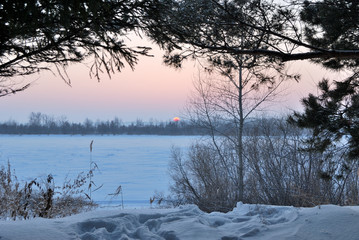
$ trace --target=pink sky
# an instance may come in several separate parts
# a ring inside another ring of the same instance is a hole
[[[126,122],[134,121],[138,118],[147,121],[151,119],[167,121],[177,116],[181,117],[184,108],[188,97],[193,89],[192,82],[198,72],[198,66],[193,62],[187,62],[180,71],[166,66],[162,63],[162,53],[156,46],[152,52],[156,57],[142,57],[133,72],[128,66],[121,72],[114,74],[110,80],[104,73],[99,83],[95,78],[89,78],[88,66],[81,64],[72,65],[68,69],[68,73],[72,81],[72,87],[67,86],[60,77],[48,72],[42,72],[22,79],[26,81],[35,81],[29,89],[11,96],[0,98],[0,107],[2,111],[0,121],[6,121],[10,119],[25,122],[31,112],[39,112],[55,116],[66,116],[70,121],[81,122],[86,118],[94,120],[110,120],[117,117]],[[303,62],[298,62],[290,66],[291,70],[302,74],[302,79],[299,84],[294,82],[287,85],[286,96],[281,97],[273,108],[273,114],[279,115],[293,109],[301,109],[299,100],[310,92],[316,92],[316,82],[326,76],[334,74],[323,70],[320,67]]]
[[[19,121],[25,121],[31,112],[40,112],[56,116],[66,115],[69,120],[82,122],[85,118],[107,120],[112,119],[116,116],[125,121],[135,121],[138,117],[145,121],[151,118],[161,120],[168,120],[178,115],[183,107],[192,86],[193,75],[196,68],[194,63],[187,63],[184,69],[178,70],[165,66],[162,62],[162,52],[157,49],[151,52],[157,57],[142,57],[133,72],[127,65],[122,72],[118,72],[110,79],[107,74],[103,74],[99,83],[96,78],[90,78],[88,67],[84,64],[78,64],[70,66],[67,71],[72,82],[72,87],[66,85],[57,73],[43,72],[24,78],[24,82],[34,81],[31,87],[25,91],[0,99],[0,107],[3,111],[0,117],[0,121],[11,119]]]

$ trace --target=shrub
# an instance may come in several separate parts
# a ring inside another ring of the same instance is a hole
[[[357,183],[358,177],[357,173],[358,165],[358,161],[350,161],[346,158],[342,147],[338,145],[328,149],[322,153],[317,152],[313,150],[312,146],[308,145],[308,134],[293,126],[283,121],[269,122],[264,120],[255,127],[260,129],[260,131],[254,129],[247,138],[245,146],[245,152],[247,160],[246,195],[248,203],[261,203],[279,205],[288,205],[309,207],[321,204],[338,204],[343,205],[351,203],[358,203],[358,188]],[[274,136],[273,129],[279,129],[281,134]],[[260,132],[260,135],[254,132]]]
[[[216,150],[209,144],[197,144],[192,145],[187,156],[183,156],[182,152],[177,148],[172,148],[172,161],[170,167],[170,172],[174,183],[171,187],[171,192],[174,194],[178,204],[183,204],[188,203],[195,204],[202,210],[207,212],[218,211],[227,212],[233,209],[237,201],[237,196],[234,190],[236,181],[232,174],[228,174],[228,172],[223,165],[224,164],[216,152]]]
[[[263,119],[247,129],[245,140],[243,145],[244,167],[244,184],[243,201],[247,203],[262,204],[302,206],[313,206],[321,204],[359,204],[358,191],[358,161],[348,160],[345,153],[345,149],[339,145],[334,146],[323,153],[313,151],[307,140],[308,133],[297,128],[280,119],[274,120]],[[170,166],[170,174],[173,181],[171,191],[178,204],[189,203],[198,205],[200,209],[207,212],[218,211],[226,212],[231,210],[235,205],[238,198],[238,163],[235,145],[228,142],[224,138],[215,145],[210,141],[204,141],[193,144],[186,156],[177,148],[172,149],[172,158]]]
[[[86,184],[89,174],[79,174],[77,178],[71,182],[71,180],[66,180],[62,187],[55,186],[53,177],[50,173],[45,180],[41,179],[35,179],[29,182],[26,182],[22,188],[15,174],[11,170],[10,162],[8,162],[7,167],[1,166],[0,169],[0,218],[17,220],[18,219],[27,219],[37,217],[51,218],[62,217],[92,209],[97,205],[90,199],[85,197],[83,187]]]

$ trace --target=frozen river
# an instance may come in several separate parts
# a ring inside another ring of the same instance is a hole
[[[94,200],[103,204],[111,203],[116,204],[119,199],[112,199],[108,194],[113,193],[120,184],[123,188],[124,207],[139,206],[149,206],[149,198],[153,196],[155,191],[167,193],[170,181],[168,173],[168,166],[170,159],[171,146],[186,148],[198,137],[190,136],[125,135],[109,136],[97,136],[43,135],[26,135],[20,136],[0,135],[0,165],[6,166],[8,159],[19,180],[24,181],[29,181],[35,178],[44,178],[49,174],[53,174],[56,185],[61,186],[66,176],[72,179],[76,177],[79,172],[88,172],[91,159],[98,165],[100,171],[95,172],[94,181],[98,186],[103,184],[103,188],[91,194]],[[92,155],[90,151],[90,142],[94,140]]]

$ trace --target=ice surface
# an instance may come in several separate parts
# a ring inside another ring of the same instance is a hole
[[[100,171],[95,173],[93,180],[97,186],[104,185],[100,190],[92,194],[93,199],[103,204],[111,203],[115,205],[120,203],[118,198],[113,200],[107,195],[116,191],[118,185],[122,186],[124,199],[126,207],[141,206],[149,207],[149,199],[157,191],[167,193],[170,179],[168,173],[168,166],[170,158],[170,150],[173,145],[186,148],[198,137],[190,136],[150,136],[134,135],[100,136],[40,135],[26,135],[22,136],[0,135],[0,165],[6,165],[9,160],[19,179],[29,181],[35,178],[43,178],[48,174],[53,174],[55,178],[55,184],[61,185],[67,175],[71,179],[76,177],[78,173],[89,171],[90,157],[98,166]],[[92,157],[90,153],[90,143],[94,139]]]
[[[195,239],[202,240],[221,239],[225,240],[244,239],[284,239],[297,240],[301,239],[346,240],[357,240],[359,235],[359,207],[343,207],[328,205],[311,208],[298,208],[281,206],[251,205],[239,203],[237,207],[232,212],[224,213],[212,213],[208,214],[201,211],[195,206],[191,205],[173,209],[124,209],[99,210],[59,219],[35,219],[23,221],[6,221],[0,222],[0,240],[55,239],[110,239]]]

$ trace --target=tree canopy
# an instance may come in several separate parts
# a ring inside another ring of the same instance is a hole
[[[347,68],[355,71],[359,63],[358,27],[359,2],[355,0],[320,0],[316,1],[300,0],[277,1],[273,0],[84,0],[34,0],[5,0],[0,3],[0,96],[25,89],[28,85],[16,86],[9,81],[11,77],[31,74],[55,66],[58,70],[73,62],[80,62],[92,56],[91,74],[98,78],[102,71],[109,73],[120,70],[127,62],[131,68],[136,64],[139,55],[149,55],[149,47],[128,47],[124,41],[130,32],[145,33],[166,51],[164,59],[166,63],[180,67],[183,60],[193,57],[204,58],[217,65],[229,66],[247,63],[247,67],[260,66],[281,70],[285,62],[297,60],[311,60],[333,69]],[[70,84],[69,78],[62,74],[63,78]]]
[[[101,70],[110,74],[116,70],[121,70],[126,62],[132,68],[136,63],[139,55],[148,55],[149,47],[140,47],[132,48],[127,46],[124,41],[130,31],[138,31],[146,26],[156,15],[159,6],[155,0],[73,0],[26,0],[22,1],[12,0],[4,0],[0,4],[0,96],[15,92],[27,87],[28,85],[13,87],[8,78],[23,75],[28,75],[49,68],[53,65],[59,70],[70,63],[80,62],[89,57],[93,58],[91,70],[91,74],[98,78]],[[63,74],[63,78],[70,84],[70,79]]]
[[[300,127],[308,128],[313,130],[313,138],[309,141],[314,141],[315,149],[321,152],[325,150],[331,145],[344,140],[344,145],[348,149],[347,156],[352,159],[358,158],[359,154],[359,82],[357,74],[348,78],[344,81],[336,81],[331,85],[327,79],[322,80],[319,84],[320,95],[316,96],[312,94],[302,100],[303,105],[305,109],[304,113],[296,112],[289,118],[290,122],[294,123]]]
[[[152,29],[152,37],[167,50],[166,59],[168,63],[180,66],[181,61],[190,57],[205,57],[221,54],[243,55],[270,66],[277,65],[287,61],[302,60],[311,60],[323,63],[327,67],[335,68],[348,67],[352,68],[357,67],[359,55],[358,36],[358,1],[352,0],[292,1],[286,3],[282,1],[260,0],[163,0],[167,5],[166,12],[162,12],[157,25]]]
[[[316,151],[323,152],[331,146],[334,146],[339,143],[343,144],[346,154],[349,159],[358,159],[359,153],[358,117],[359,105],[359,76],[358,72],[359,60],[357,56],[359,45],[359,2],[351,0],[325,0],[316,2],[304,1],[301,13],[301,19],[305,24],[304,32],[305,38],[309,44],[316,46],[321,49],[328,49],[333,52],[342,52],[342,57],[331,57],[312,59],[317,63],[334,70],[347,69],[352,71],[351,76],[344,79],[337,79],[333,81],[330,79],[324,79],[318,83],[319,93],[317,96],[312,94],[302,100],[304,111],[303,113],[296,112],[288,119],[293,123],[300,127],[311,129],[313,134],[312,138],[309,141]]]
[[[301,19],[305,24],[304,35],[308,43],[321,49],[327,49],[333,53],[342,54],[342,56],[334,57],[333,58],[329,57],[322,59],[314,59],[315,61],[320,62],[325,66],[334,69],[340,69],[344,67],[354,68],[359,65],[358,51],[359,47],[359,2],[355,0],[322,0],[324,1],[314,2],[304,1],[301,13]]]

